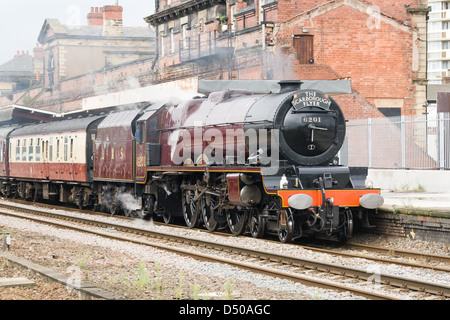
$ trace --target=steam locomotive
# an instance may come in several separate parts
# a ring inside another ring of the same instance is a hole
[[[109,114],[45,123],[0,128],[0,193],[4,196],[13,196],[36,201],[42,199],[61,202],[141,218],[159,218],[168,224],[181,217],[189,228],[203,226],[210,231],[227,229],[236,236],[248,232],[254,237],[262,237],[267,234],[275,235],[283,242],[290,242],[306,234],[332,236],[345,240],[352,236],[355,222],[368,227],[368,212],[382,205],[383,201],[379,189],[365,188],[367,169],[346,167],[338,164],[337,155],[344,141],[346,128],[343,112],[333,98],[317,90],[300,90],[300,81],[280,81],[280,93],[256,95],[246,90],[226,90],[211,93],[208,97],[197,97],[179,104],[164,103],[122,107]]]

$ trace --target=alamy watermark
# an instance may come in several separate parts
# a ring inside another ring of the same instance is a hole
[[[71,265],[73,266],[69,266],[65,271],[71,275],[67,278],[66,285],[67,290],[71,293],[73,291],[81,288],[81,283],[83,276],[82,272],[80,268],[80,267]]]
[[[376,287],[380,286],[381,284],[381,269],[379,265],[371,265],[366,268],[366,272],[370,274],[371,274],[367,279],[367,283]]]
[[[367,20],[367,26],[370,30],[379,29],[381,28],[381,8],[375,5],[372,5],[367,8],[366,13],[370,16]]]

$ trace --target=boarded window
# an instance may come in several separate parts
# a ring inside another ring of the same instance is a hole
[[[297,58],[300,64],[309,64],[314,62],[313,39],[314,39],[312,35],[295,35],[294,38],[294,49],[296,50]]]

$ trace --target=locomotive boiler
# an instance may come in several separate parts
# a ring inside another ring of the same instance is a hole
[[[4,166],[2,192],[6,195],[16,194],[21,197],[48,198],[74,203],[81,207],[90,206],[115,214],[122,213],[129,216],[161,218],[166,224],[180,218],[189,227],[204,227],[210,231],[225,229],[236,235],[248,232],[254,237],[262,237],[267,234],[277,235],[281,242],[289,242],[307,234],[320,234],[346,240],[352,236],[355,223],[368,227],[368,213],[384,203],[379,190],[364,187],[367,168],[351,168],[339,165],[337,155],[344,141],[346,126],[342,110],[332,97],[318,90],[302,89],[300,81],[281,81],[279,93],[255,94],[243,89],[212,92],[206,97],[198,97],[176,104],[165,102],[123,107],[107,115],[85,120],[68,120],[62,125],[53,127],[42,125],[31,130],[16,128],[5,129],[0,138],[10,149],[3,156],[11,161],[12,177],[8,166]],[[13,169],[20,166],[46,169],[54,159],[51,169],[60,172],[54,180],[49,176],[33,176],[37,171],[29,171],[29,176],[20,177]],[[74,165],[76,156],[74,150],[81,150],[81,165]],[[62,167],[64,156],[69,164]]]

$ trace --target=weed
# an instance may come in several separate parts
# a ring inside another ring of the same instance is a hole
[[[81,270],[81,268],[85,268],[89,259],[90,258],[89,253],[83,252],[79,253],[77,255],[76,261],[77,259],[77,265]]]
[[[192,288],[193,298],[195,300],[199,300],[199,298],[200,286],[197,284],[195,282]]]
[[[138,267],[135,272],[134,276],[136,280],[133,281],[133,285],[141,289],[149,284],[150,281],[149,272],[146,265],[145,261],[141,259],[139,262]]]
[[[175,299],[180,300],[182,299],[182,270],[180,270],[179,275],[179,282],[178,289],[175,295]]]
[[[396,206],[395,205],[391,206],[393,207],[393,213],[394,215],[398,215],[399,213],[399,212]]]
[[[223,299],[226,300],[231,300],[233,299],[232,294],[232,283],[231,279],[228,279],[225,284],[225,293]]]

